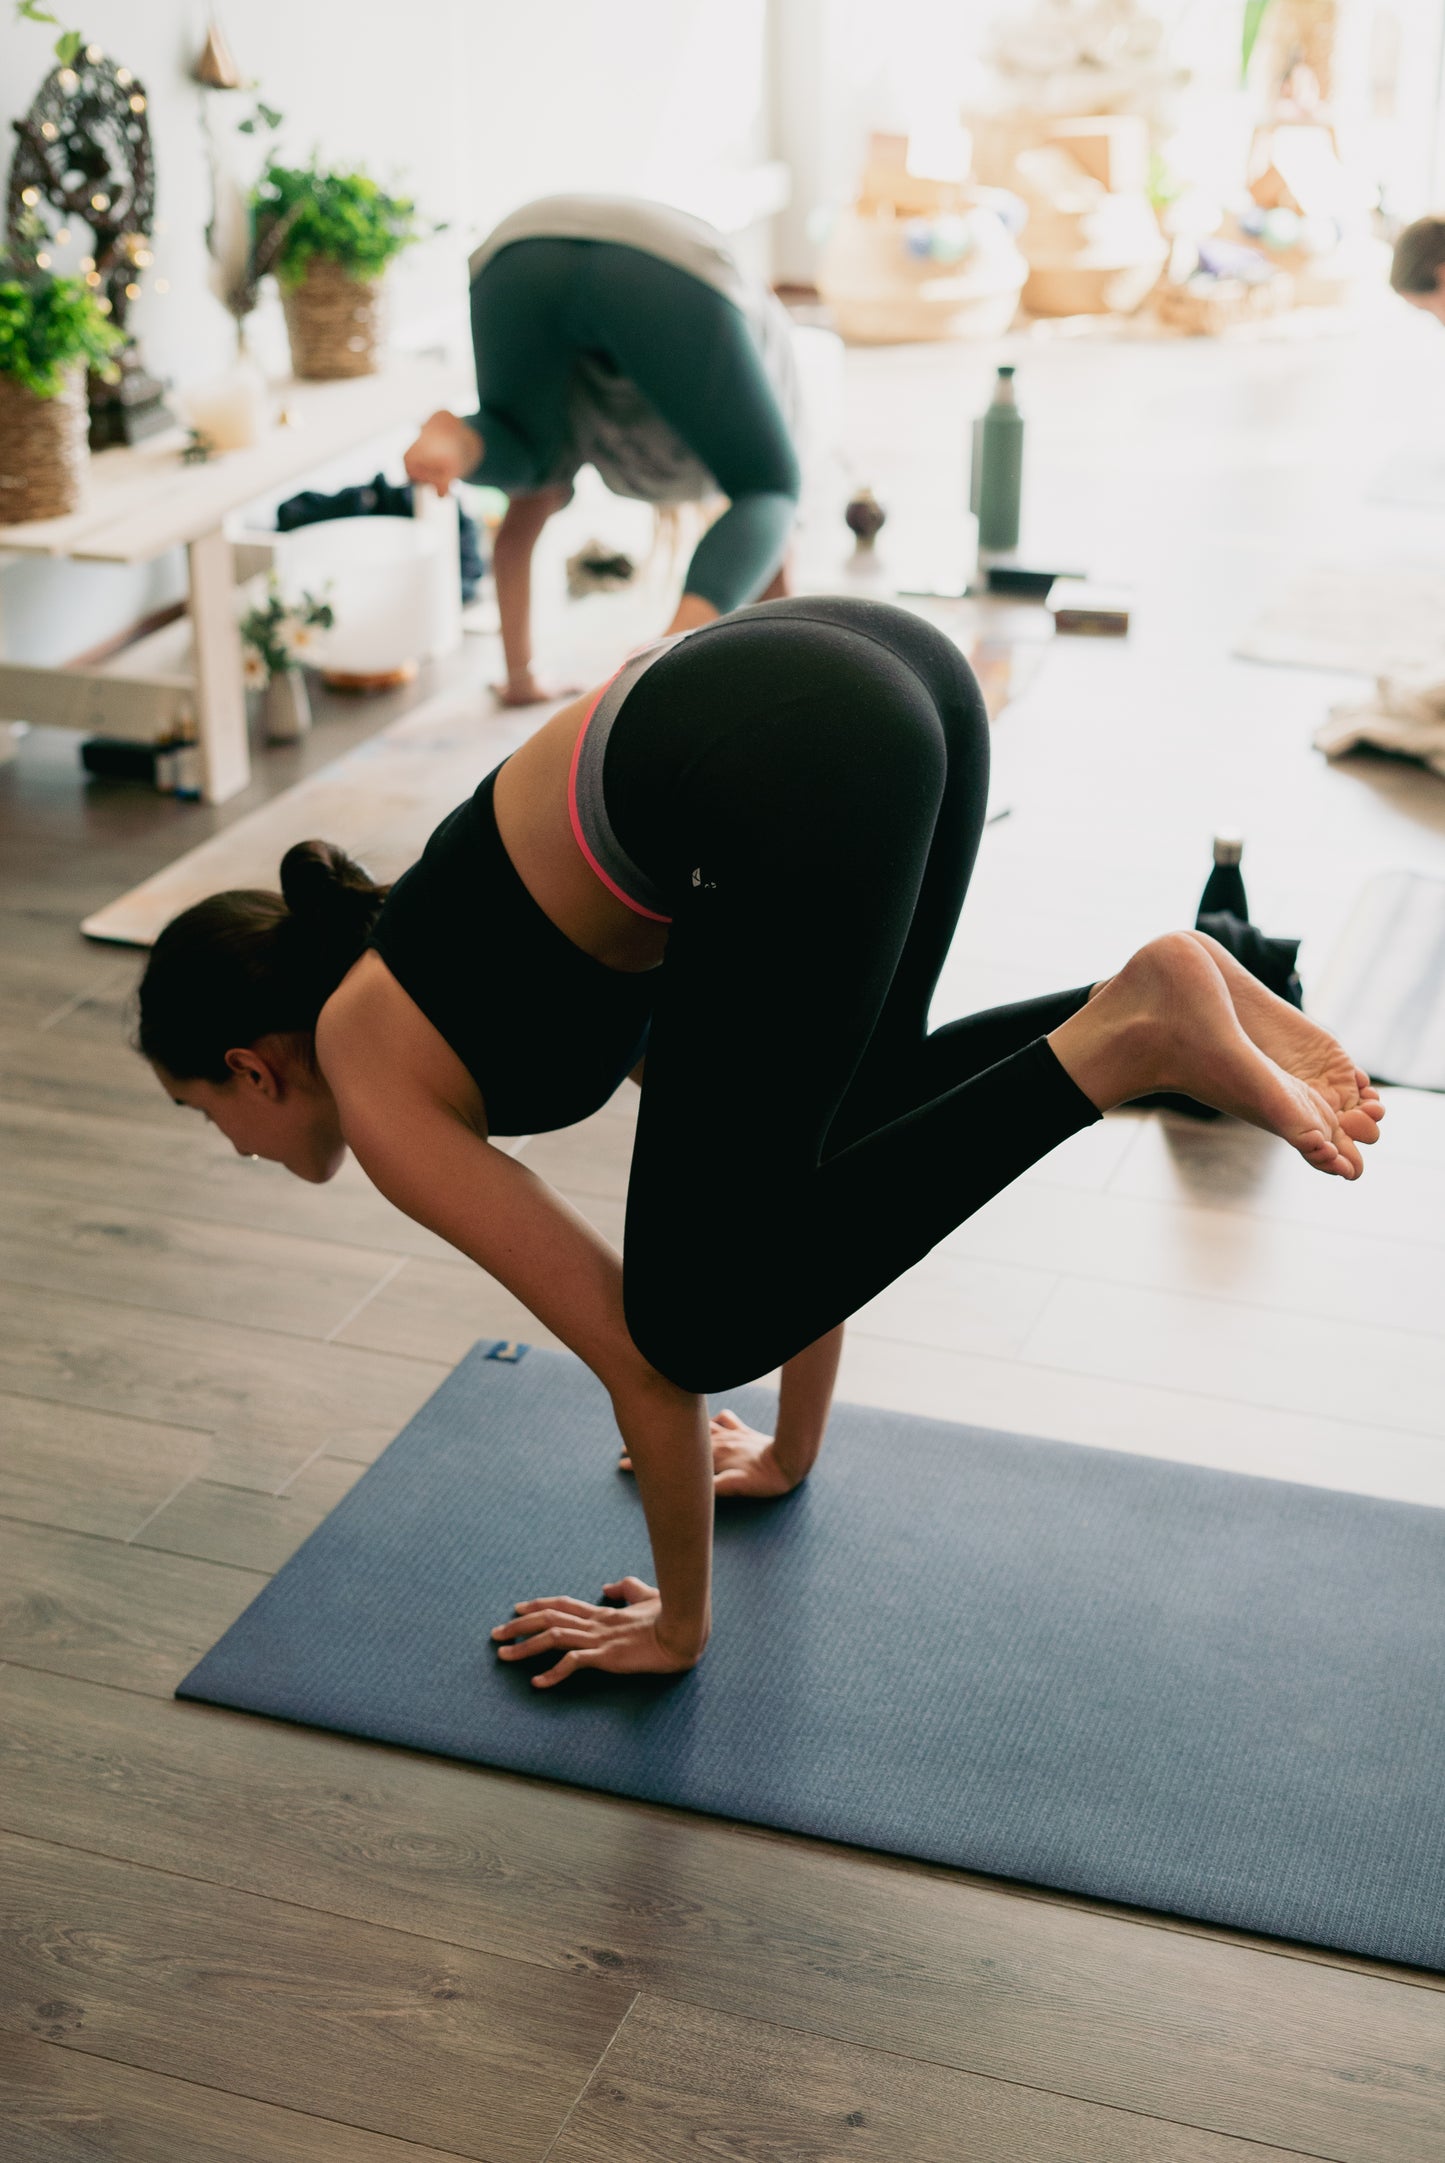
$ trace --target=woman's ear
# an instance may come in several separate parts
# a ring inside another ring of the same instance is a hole
[[[271,1101],[278,1101],[284,1092],[283,1079],[277,1067],[255,1048],[238,1047],[226,1051],[225,1063],[232,1077],[236,1079],[247,1093],[257,1091]]]

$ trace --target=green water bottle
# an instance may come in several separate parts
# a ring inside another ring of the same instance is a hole
[[[1013,365],[1000,365],[993,400],[975,424],[970,499],[970,507],[978,519],[978,545],[985,552],[1004,552],[1016,548],[1019,538],[1024,422],[1016,404]]]

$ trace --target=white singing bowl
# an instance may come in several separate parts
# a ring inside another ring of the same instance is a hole
[[[284,596],[293,603],[305,592],[329,601],[336,618],[331,630],[317,633],[305,656],[330,673],[360,676],[385,675],[447,649],[458,577],[454,529],[447,548],[445,527],[423,520],[375,515],[319,522],[277,537],[277,571]]]

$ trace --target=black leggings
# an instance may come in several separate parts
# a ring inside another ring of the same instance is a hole
[[[978,688],[958,649],[932,626],[898,609],[860,601],[810,598],[762,604],[694,633],[652,666],[629,695],[610,737],[603,776],[607,809],[621,845],[670,898],[674,919],[655,1006],[626,1211],[625,1314],[636,1345],[656,1368],[685,1389],[716,1392],[768,1372],[857,1310],[1030,1165],[1099,1116],[1042,1039],[1085,1003],[1087,986],[928,1029],[929,1004],[961,910],[985,815],[989,730]]]

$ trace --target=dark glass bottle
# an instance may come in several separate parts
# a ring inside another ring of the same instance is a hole
[[[1213,864],[1199,906],[1199,916],[1227,912],[1244,922],[1249,922],[1248,902],[1240,868],[1243,840],[1233,836],[1216,836],[1213,845]]]

